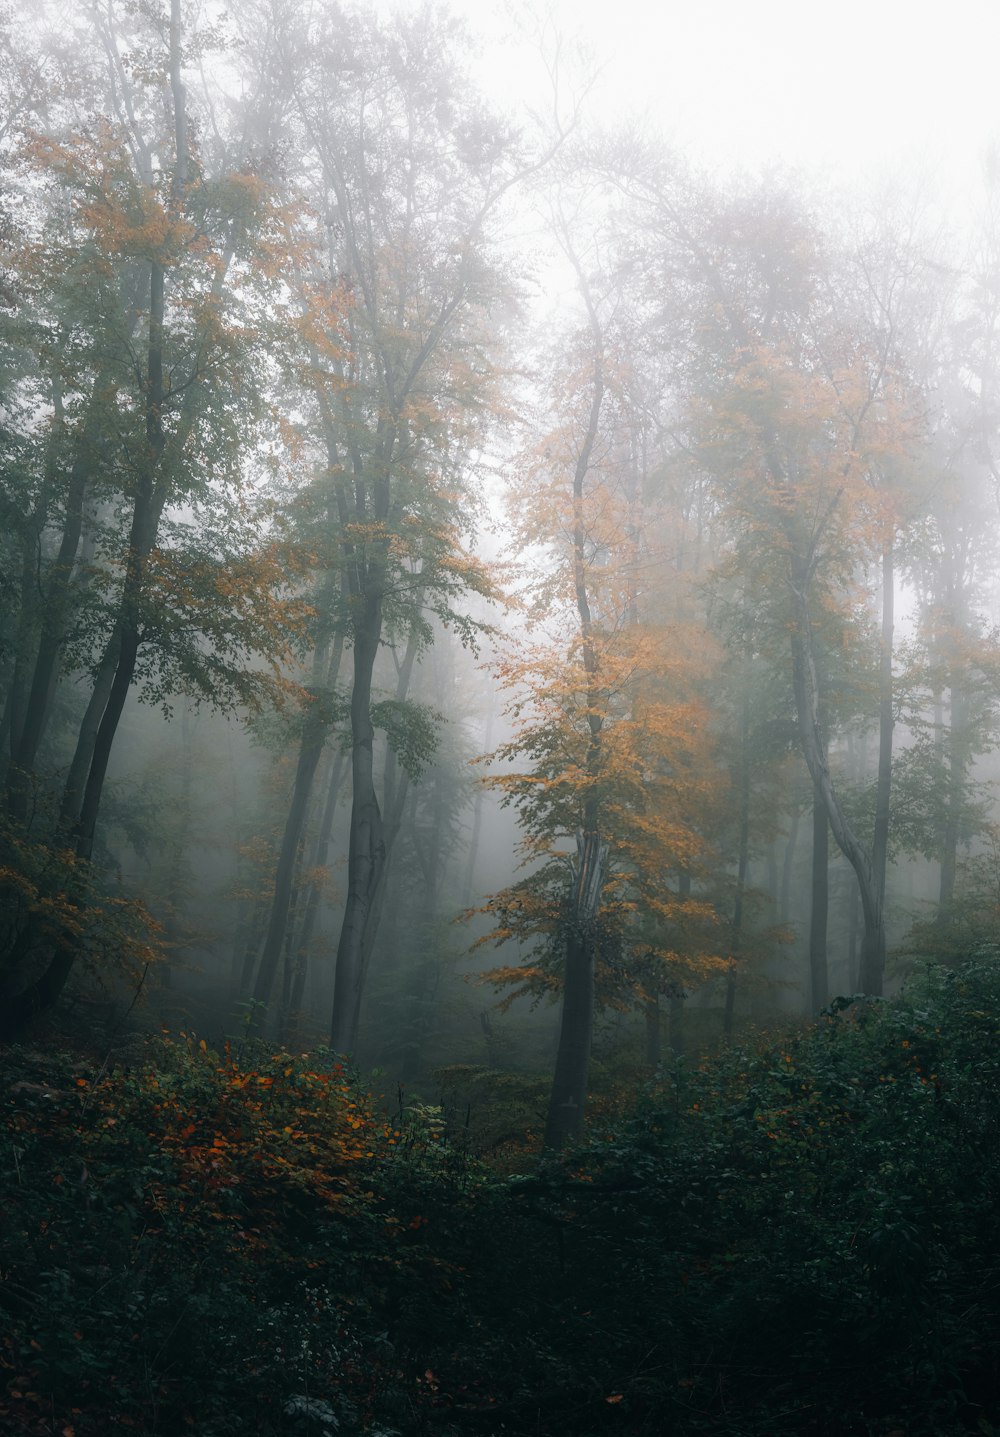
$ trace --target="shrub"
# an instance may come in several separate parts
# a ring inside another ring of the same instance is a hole
[[[398,1132],[376,1117],[352,1075],[330,1059],[275,1052],[250,1066],[184,1037],[154,1044],[147,1060],[129,1071],[96,1072],[68,1057],[13,1050],[4,1058],[6,1151],[0,1182],[0,1203],[17,1219],[4,1225],[0,1298],[8,1320],[4,1356],[10,1394],[0,1418],[26,1424],[48,1413],[82,1434],[120,1427],[174,1434],[196,1422],[200,1437],[233,1432],[320,1432],[330,1411],[343,1431],[369,1423],[385,1389],[398,1381],[379,1312],[400,1285],[416,1284],[398,1236],[403,1224],[374,1194],[379,1172],[394,1163]]]
[[[135,1067],[105,1073],[65,1055],[12,1050],[0,1057],[5,1127],[0,1196],[8,1220],[0,1231],[0,1362],[7,1379],[0,1430],[93,1437],[119,1428],[153,1434],[421,1434],[529,1437],[726,1433],[733,1437],[788,1437],[801,1433],[950,1437],[1000,1426],[1000,1228],[1000,962],[990,950],[959,970],[929,969],[898,1002],[842,1001],[811,1029],[668,1070],[573,1152],[515,1176],[489,1169],[448,1140],[449,1112],[417,1103],[391,1123],[377,1115],[353,1076],[327,1054],[214,1053],[192,1039],[159,1043]]]

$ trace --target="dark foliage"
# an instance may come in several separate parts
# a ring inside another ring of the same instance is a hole
[[[0,1430],[35,1432],[253,1433],[548,1434],[869,1434],[941,1437],[1000,1428],[1000,962],[989,952],[959,970],[930,969],[899,1003],[841,1002],[810,1031],[665,1074],[610,1126],[567,1157],[516,1177],[496,1175],[448,1143],[441,1112],[418,1106],[391,1123],[377,1118],[351,1078],[328,1059],[210,1052],[191,1040],[153,1045],[135,1066],[98,1073],[69,1057],[12,1050],[3,1057],[5,1124],[0,1197],[6,1218],[0,1243],[4,1386]]]

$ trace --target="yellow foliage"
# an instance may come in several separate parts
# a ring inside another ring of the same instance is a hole
[[[630,1002],[655,956],[662,970],[683,968],[686,979],[715,970],[728,960],[712,946],[723,941],[712,905],[680,897],[681,875],[695,883],[711,863],[713,830],[726,788],[705,691],[720,658],[677,574],[664,582],[669,563],[654,551],[657,529],[634,476],[627,427],[628,364],[612,352],[602,356],[605,391],[594,443],[585,451],[583,436],[593,422],[593,357],[587,352],[570,354],[553,392],[552,423],[521,453],[509,502],[512,546],[539,555],[522,569],[521,591],[530,623],[526,633],[505,643],[492,668],[506,697],[512,733],[491,756],[491,782],[518,812],[526,876],[485,904],[497,925],[490,942],[530,942],[524,964],[491,969],[484,981],[520,994],[558,991],[575,836],[580,830],[595,832],[608,848],[608,864],[593,939],[599,993],[603,1002]]]

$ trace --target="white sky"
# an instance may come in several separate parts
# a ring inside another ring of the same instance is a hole
[[[774,163],[804,167],[839,184],[860,174],[918,168],[941,185],[974,189],[983,147],[1000,134],[1000,0],[711,0],[549,0],[554,23],[567,38],[578,33],[603,71],[591,104],[603,119],[643,113],[679,148],[710,168],[740,165],[751,170]],[[490,35],[488,70],[500,96],[528,95],[540,74],[526,50],[503,43],[516,29],[505,0],[451,0],[474,30]]]

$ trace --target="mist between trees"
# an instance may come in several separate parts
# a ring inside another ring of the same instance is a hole
[[[364,9],[241,0],[213,19],[146,1],[5,16],[0,72],[3,93],[0,645],[5,772],[0,873],[0,1027],[8,1040],[41,1023],[88,1027],[100,1001],[139,1024],[251,1030],[299,1046],[323,1043],[404,1083],[466,1095],[521,1069],[555,1082],[520,1136],[556,1148],[579,1133],[589,1088],[725,1042],[746,1023],[819,1012],[836,993],[883,994],[923,955],[955,963],[995,928],[1000,862],[991,757],[997,737],[997,383],[1000,372],[1000,214],[995,167],[986,169],[977,232],[951,237],[913,201],[861,198],[829,207],[789,178],[715,182],[647,135],[594,132],[585,87],[552,76],[543,118],[512,119],[474,89],[463,28],[443,11],[383,19]],[[528,299],[538,270],[564,277],[565,304]]]

